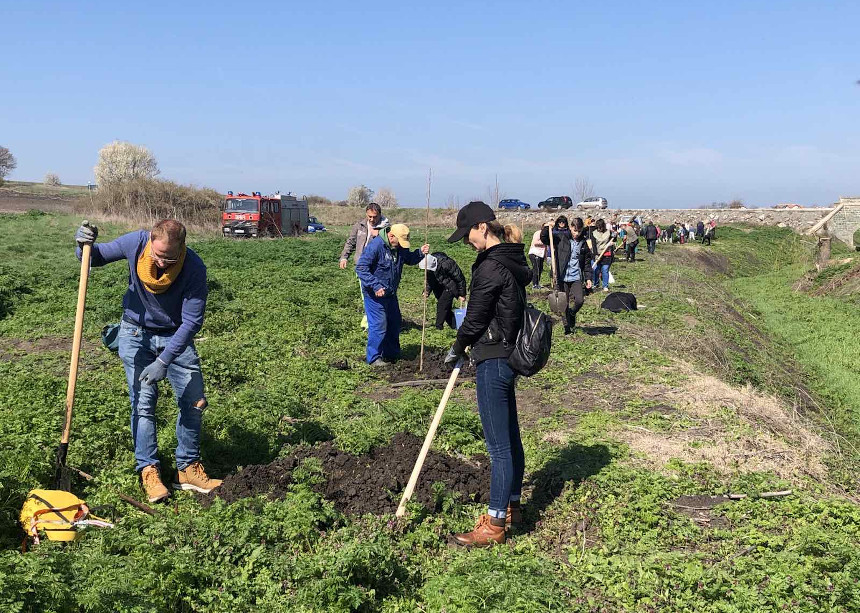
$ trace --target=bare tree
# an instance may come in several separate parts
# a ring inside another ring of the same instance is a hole
[[[17,167],[17,163],[15,157],[7,147],[0,146],[0,183]]]
[[[382,208],[396,208],[399,203],[395,193],[391,188],[385,187],[381,187],[376,193],[374,200]]]
[[[152,153],[145,147],[122,141],[115,141],[102,148],[99,152],[98,161],[94,169],[97,182],[104,185],[140,179],[151,179],[160,173],[157,162]]]
[[[487,187],[487,200],[491,207],[495,207],[498,206],[499,201],[505,199],[506,195],[504,192],[500,191],[498,179],[498,175],[495,175],[495,184]]]
[[[59,177],[56,173],[48,172],[45,176],[43,180],[43,184],[47,186],[58,186],[62,185]]]
[[[455,194],[450,194],[447,199],[446,208],[450,210],[459,210],[460,206],[460,201],[459,197],[454,195]]]
[[[365,207],[372,201],[375,192],[363,184],[361,185],[350,188],[347,198],[347,202],[348,206]]]
[[[575,179],[573,190],[574,200],[577,202],[581,202],[589,198],[594,197],[594,187],[587,177],[580,177]]]

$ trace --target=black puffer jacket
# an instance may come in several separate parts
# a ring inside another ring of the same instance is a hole
[[[557,283],[556,287],[561,288],[570,260],[573,249],[572,243],[574,239],[571,232],[568,228],[560,229],[556,227],[553,231],[553,239],[557,252],[556,268],[557,278]],[[579,264],[581,271],[581,280],[583,284],[590,276],[590,262],[592,255],[585,237],[584,231],[577,240],[581,243],[579,253]],[[541,241],[545,241],[549,246],[549,228],[544,226],[541,231]]]
[[[649,222],[645,228],[644,233],[646,240],[655,240],[658,238],[658,234],[656,226],[652,223]]]
[[[531,278],[531,272],[526,262],[523,243],[501,243],[478,254],[472,269],[472,277],[466,316],[458,331],[454,347],[455,351],[461,352],[471,346],[471,361],[476,364],[488,359],[509,357],[512,351],[521,326],[524,307],[523,300],[525,295],[524,288]]]
[[[438,289],[439,291],[446,290],[456,297],[464,297],[466,294],[466,281],[462,271],[455,261],[443,252],[436,252],[432,254],[437,260],[437,267],[435,271],[428,271],[428,284],[434,292]]]

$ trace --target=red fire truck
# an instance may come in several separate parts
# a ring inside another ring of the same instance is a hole
[[[248,194],[229,191],[225,197],[222,207],[222,232],[225,237],[273,237],[296,236],[308,230],[308,205],[306,200],[299,200],[296,196],[289,194],[278,194],[263,196],[258,191]]]

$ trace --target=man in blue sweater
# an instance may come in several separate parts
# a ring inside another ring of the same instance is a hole
[[[363,293],[365,310],[368,320],[368,336],[366,352],[366,363],[375,366],[383,366],[397,360],[400,354],[399,338],[401,323],[401,315],[397,296],[397,292],[404,264],[417,265],[429,251],[429,246],[425,244],[420,250],[410,251],[409,228],[403,224],[395,224],[388,228],[379,231],[379,235],[368,242],[356,266],[356,272],[361,282]]]
[[[92,244],[91,265],[97,267],[122,259],[128,261],[129,283],[123,299],[124,310],[119,335],[119,353],[126,371],[131,403],[131,429],[135,451],[136,465],[149,501],[156,502],[166,499],[169,494],[161,479],[157,442],[155,410],[158,394],[157,383],[166,377],[173,388],[179,410],[176,426],[177,445],[176,454],[177,476],[173,488],[207,493],[220,485],[222,481],[208,478],[200,461],[200,437],[202,413],[207,405],[199,359],[192,338],[202,327],[207,296],[206,268],[199,256],[185,246],[186,229],[180,222],[169,219],[157,223],[151,231],[139,231],[128,233],[109,243],[95,245],[98,229],[85,223],[76,232],[77,258],[82,258],[81,244]]]

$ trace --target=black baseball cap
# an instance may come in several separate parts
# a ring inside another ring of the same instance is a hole
[[[448,239],[448,243],[454,243],[460,241],[463,237],[467,235],[471,228],[479,223],[492,221],[496,219],[495,215],[491,207],[481,201],[471,201],[459,211],[457,217],[457,229]]]

